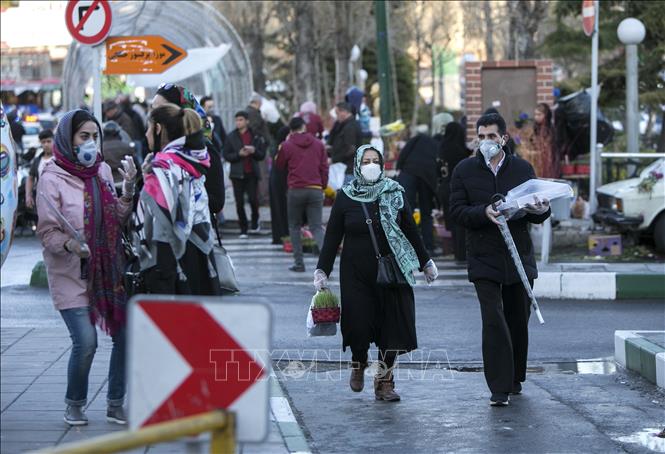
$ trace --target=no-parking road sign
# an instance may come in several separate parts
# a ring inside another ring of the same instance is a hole
[[[105,0],[69,0],[66,8],[65,17],[67,27],[69,32],[75,40],[83,44],[90,45],[95,45],[101,43],[108,35],[110,31],[112,22],[112,14],[110,4]]]
[[[267,305],[247,302],[227,302],[210,297],[138,295],[129,302],[128,347],[128,363],[129,419],[130,427],[134,429],[165,421],[203,413],[216,409],[226,409],[236,413],[236,436],[238,441],[246,442],[261,441],[267,436],[269,427],[269,397],[271,314]]]

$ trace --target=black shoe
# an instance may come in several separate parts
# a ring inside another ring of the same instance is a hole
[[[490,405],[499,407],[500,406],[508,406],[509,404],[509,395],[506,393],[492,393],[490,400]]]
[[[296,272],[305,272],[305,266],[303,265],[295,264],[289,267],[290,272],[291,271]]]
[[[517,381],[513,383],[513,386],[510,394],[514,395],[518,395],[521,394],[522,390],[522,386],[520,382],[518,381]]]

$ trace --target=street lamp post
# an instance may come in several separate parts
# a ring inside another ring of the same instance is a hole
[[[638,81],[638,56],[637,45],[645,38],[645,28],[640,20],[633,18],[626,18],[619,25],[617,31],[618,38],[626,47],[626,108],[625,127],[627,142],[627,152],[632,153],[639,153],[639,104]]]

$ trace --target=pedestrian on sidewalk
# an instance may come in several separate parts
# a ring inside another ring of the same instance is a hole
[[[269,182],[270,215],[271,222],[272,244],[283,244],[282,238],[289,236],[288,218],[287,209],[287,193],[288,189],[287,182],[287,173],[286,169],[279,169],[276,165],[282,146],[290,134],[290,130],[288,126],[282,126],[276,135],[277,146],[275,149],[275,153],[272,157],[273,164],[270,169]]]
[[[35,204],[34,202],[39,178],[47,162],[51,160],[53,156],[53,145],[54,135],[52,129],[45,129],[40,132],[38,136],[42,149],[42,153],[35,157],[31,163],[30,168],[29,175],[26,181],[25,193],[26,199],[26,206],[31,210],[35,208]]]
[[[419,235],[403,188],[395,181],[385,177],[383,156],[370,145],[364,145],[357,149],[354,166],[354,180],[343,187],[336,197],[327,226],[324,242],[314,276],[314,286],[318,291],[326,287],[340,243],[344,241],[340,264],[341,304],[342,308],[341,327],[344,351],[350,346],[352,353],[352,370],[349,385],[354,392],[361,392],[364,386],[364,371],[368,364],[368,350],[371,343],[375,343],[379,349],[380,370],[373,380],[376,400],[397,401],[400,397],[394,390],[393,370],[397,355],[417,349],[414,295],[412,287],[415,283],[414,272],[418,270],[424,271],[427,282],[431,283],[438,275],[436,266],[430,259]],[[389,287],[377,284],[378,259],[375,247],[382,257],[394,256],[395,272],[400,274],[405,285]]]
[[[460,124],[454,121],[452,121],[445,126],[445,131],[440,144],[439,153],[439,157],[441,169],[441,180],[439,186],[439,199],[443,208],[445,224],[447,229],[451,233],[452,237],[455,261],[459,264],[465,264],[466,260],[466,239],[465,228],[455,223],[452,218],[450,211],[450,187],[453,172],[457,165],[471,154],[471,150],[467,148],[465,139],[466,133]]]
[[[205,171],[211,166],[200,115],[194,110],[167,103],[151,111],[146,136],[149,147],[155,158],[144,162],[144,185],[140,195],[137,213],[139,235],[140,267],[147,293],[201,295],[221,295],[213,250],[213,233],[205,184]]]
[[[336,105],[335,110],[337,118],[330,133],[328,140],[328,151],[333,163],[342,163],[346,165],[345,177],[344,184],[348,183],[353,179],[354,171],[354,160],[356,156],[356,150],[362,143],[362,135],[360,127],[352,111],[352,106],[346,102],[341,102]]]
[[[251,233],[260,233],[259,216],[258,185],[260,175],[259,162],[265,159],[267,145],[263,136],[252,130],[249,126],[249,114],[244,111],[238,111],[235,116],[236,128],[228,135],[224,148],[224,159],[231,163],[229,176],[233,185],[237,213],[240,226],[240,238],[244,239],[248,238],[249,227],[244,205],[245,195],[248,195],[251,211]]]
[[[440,174],[437,162],[438,156],[438,143],[425,133],[419,133],[408,141],[400,152],[396,167],[400,171],[397,181],[404,188],[406,197],[411,207],[418,207],[420,211],[420,231],[424,245],[430,256],[440,255],[441,247],[435,247],[433,235],[433,224],[432,211],[435,205],[436,190]]]
[[[156,108],[167,103],[172,103],[179,107],[192,109],[198,114],[201,120],[205,143],[210,165],[203,170],[205,174],[205,187],[208,197],[208,204],[214,231],[217,232],[217,214],[222,212],[225,201],[224,170],[221,159],[222,155],[221,149],[217,147],[212,139],[212,127],[207,117],[206,113],[191,92],[185,87],[171,83],[163,83],[158,89],[152,101],[152,109]]]
[[[469,280],[474,283],[480,305],[482,321],[482,348],[485,378],[491,393],[490,404],[494,406],[504,406],[509,404],[509,394],[520,394],[526,373],[528,342],[528,322],[530,314],[530,301],[500,232],[497,217],[500,213],[493,209],[491,199],[496,192],[505,195],[508,191],[530,179],[535,179],[534,169],[528,162],[503,150],[508,138],[505,121],[499,114],[487,114],[480,117],[476,124],[479,149],[476,154],[460,162],[453,172],[450,201],[450,210],[453,222],[467,229],[467,252]],[[538,275],[531,239],[528,230],[528,223],[543,223],[551,214],[547,201],[541,204],[527,206],[522,214],[512,218],[508,224],[531,286]]]
[[[295,272],[305,272],[301,236],[301,230],[303,226],[303,216],[307,216],[308,224],[316,243],[319,252],[323,244],[322,216],[324,195],[323,191],[327,185],[328,179],[328,158],[323,144],[307,131],[307,127],[303,118],[295,117],[290,121],[289,126],[291,132],[289,137],[282,146],[276,163],[277,167],[288,171],[287,182],[288,186],[287,205],[290,238],[293,248],[294,264],[288,269]]]
[[[121,133],[122,130],[116,122],[111,120],[105,123],[103,127],[104,137],[103,136],[104,158],[105,162],[110,166],[118,194],[120,194],[123,178],[120,172],[122,168],[122,162],[126,156],[131,156],[135,161],[135,166],[137,162],[134,148],[122,140]]]
[[[123,172],[122,197],[116,198],[111,169],[104,163],[100,146],[102,131],[98,121],[84,109],[67,112],[60,120],[56,131],[53,152],[54,158],[45,164],[37,194],[38,222],[37,233],[42,242],[44,259],[51,296],[67,327],[72,340],[72,348],[68,364],[65,421],[68,425],[84,425],[89,422],[82,409],[87,403],[89,373],[97,345],[96,324],[112,337],[113,345],[108,376],[107,420],[120,424],[127,424],[122,406],[125,393],[125,345],[126,295],[123,283],[124,264],[121,230],[131,212],[136,174],[136,169],[131,158],[124,161]],[[55,212],[56,209],[84,240],[79,241]]]
[[[322,119],[317,113],[317,107],[315,103],[311,101],[307,101],[300,105],[300,110],[295,116],[303,118],[306,124],[306,131],[321,141],[324,129]]]

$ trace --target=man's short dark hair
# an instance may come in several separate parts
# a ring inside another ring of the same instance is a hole
[[[492,107],[489,107],[484,111],[482,115],[495,114],[499,114],[499,112],[496,108]]]
[[[289,128],[291,132],[299,131],[305,124],[305,122],[303,118],[299,117],[295,117],[290,120],[289,124]]]
[[[506,124],[504,119],[498,114],[493,113],[483,115],[477,120],[476,125],[476,131],[477,133],[480,126],[485,126],[496,125],[500,134],[503,135],[506,133]]]
[[[352,113],[352,107],[350,103],[343,101],[336,104],[336,107],[347,112]]]
[[[242,117],[246,119],[247,121],[249,118],[249,116],[247,112],[243,110],[242,110],[235,113],[234,118]]]
[[[214,101],[214,99],[210,96],[203,96],[200,100],[200,104],[202,107],[204,106],[206,102],[210,101]]]
[[[43,129],[38,135],[38,137],[39,141],[50,138],[54,138],[54,134],[52,130],[50,129]]]

